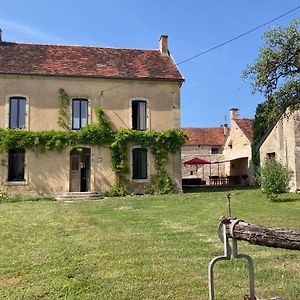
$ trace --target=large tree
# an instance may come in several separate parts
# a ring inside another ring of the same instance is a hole
[[[253,92],[261,92],[266,100],[257,107],[256,114],[253,126],[253,133],[254,137],[253,150],[254,155],[253,160],[255,164],[259,163],[256,146],[266,132],[276,121],[281,114],[285,112],[288,106],[292,110],[300,108],[300,33],[299,28],[300,20],[296,19],[288,27],[278,27],[271,29],[264,34],[264,46],[260,51],[258,58],[252,65],[248,65],[246,70],[243,74],[244,78],[250,78],[252,83]]]

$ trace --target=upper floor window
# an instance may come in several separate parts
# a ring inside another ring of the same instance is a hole
[[[147,179],[148,177],[148,168],[147,149],[140,148],[136,148],[132,150],[132,178],[135,179]]]
[[[24,177],[25,159],[25,150],[23,149],[10,149],[8,155],[9,155],[8,164],[8,181],[24,181]]]
[[[220,154],[219,148],[216,147],[212,147],[211,150],[211,154]]]
[[[78,130],[86,126],[88,122],[88,100],[86,99],[73,99],[72,104],[72,129],[74,130]]]
[[[10,97],[9,100],[9,128],[24,128],[25,126],[25,117],[26,103],[26,99],[22,97]]]
[[[143,100],[135,100],[133,101],[132,102],[132,129],[137,130],[147,130],[147,102]]]

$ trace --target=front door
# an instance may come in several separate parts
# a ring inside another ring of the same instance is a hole
[[[90,174],[90,149],[86,148],[79,148],[77,149],[73,149],[70,153],[70,192],[86,192],[89,190]]]

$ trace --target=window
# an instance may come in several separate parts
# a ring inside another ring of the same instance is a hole
[[[275,160],[276,155],[275,152],[270,152],[272,153],[267,153],[267,159],[270,160]]]
[[[22,97],[11,97],[9,100],[9,128],[24,128],[25,126],[25,115],[26,99]]]
[[[148,167],[147,158],[147,149],[140,148],[136,148],[132,150],[132,178],[135,179],[146,179],[148,178],[147,173],[147,165]]]
[[[132,101],[132,129],[137,130],[147,130],[147,105],[146,101],[139,100],[136,100]]]
[[[73,99],[72,104],[72,129],[74,130],[78,130],[86,126],[88,122],[88,100],[84,99]]]
[[[220,152],[219,153],[219,148],[215,147],[211,148],[211,154],[219,154]]]
[[[24,181],[24,177],[25,157],[25,150],[23,149],[11,149],[9,150],[8,173],[8,181]]]

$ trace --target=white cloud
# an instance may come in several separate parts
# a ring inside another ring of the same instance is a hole
[[[52,42],[57,43],[61,43],[64,41],[63,40],[55,36],[36,30],[33,28],[27,25],[3,19],[0,18],[0,27],[2,30],[2,39],[5,40],[27,41],[32,42],[42,42],[47,43]]]

